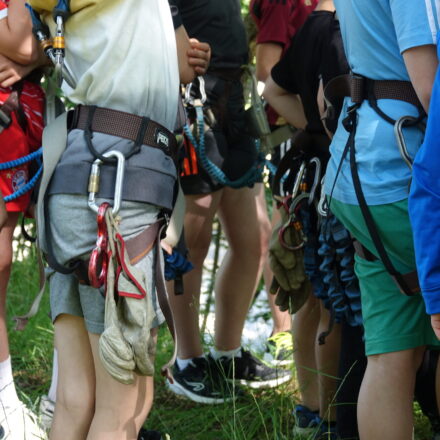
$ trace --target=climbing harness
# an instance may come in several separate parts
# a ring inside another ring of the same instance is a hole
[[[344,127],[349,134],[336,174],[330,196],[330,200],[344,161],[348,155],[353,183],[357,199],[368,230],[380,259],[403,294],[411,296],[420,291],[416,270],[406,275],[399,273],[395,268],[388,255],[364,195],[358,172],[355,154],[355,141],[358,118],[357,111],[366,99],[380,117],[395,127],[399,148],[407,165],[411,166],[412,161],[407,151],[402,132],[403,125],[420,125],[426,116],[418,99],[417,95],[410,82],[404,81],[384,81],[372,80],[356,74],[339,76],[328,83],[324,92],[327,102],[331,101],[330,96],[350,96],[353,103],[347,110],[347,115],[343,122]],[[406,117],[395,121],[383,112],[378,106],[377,99],[394,99],[410,103],[419,109],[419,117],[414,119]],[[357,240],[354,244],[356,251],[361,257],[371,261],[379,259],[366,250]]]
[[[4,202],[10,202],[17,199],[33,189],[36,185],[42,174],[43,168],[40,160],[42,155],[42,147],[40,149],[28,155],[18,159],[8,162],[0,163],[0,170],[12,169],[34,160],[40,161],[40,165],[37,171],[29,181],[24,185],[8,196],[4,197]]]
[[[348,232],[336,218],[324,208],[325,197],[322,185],[324,180],[323,169],[328,156],[324,154],[330,142],[327,136],[318,137],[299,131],[292,140],[292,147],[282,159],[273,180],[274,197],[278,202],[279,209],[287,209],[291,216],[283,228],[294,227],[302,233],[305,271],[313,286],[313,294],[321,299],[331,315],[329,329],[320,335],[319,342],[323,344],[327,335],[331,332],[334,322],[340,322],[344,319],[350,326],[360,325],[362,321],[360,310],[360,292],[357,278],[354,272],[354,249]],[[285,178],[284,190],[287,195],[282,197],[278,190],[281,178]],[[283,246],[285,231],[280,230],[279,239]]]
[[[26,6],[30,12],[33,28],[33,33],[46,55],[52,63],[54,67],[54,72],[57,83],[59,87],[64,79],[70,87],[75,88],[76,82],[72,74],[64,62],[65,52],[64,26],[70,14],[70,0],[59,0],[53,11],[53,17],[56,24],[56,34],[54,38],[51,38],[48,26],[42,22],[38,13],[27,3]]]
[[[265,159],[260,151],[260,144],[258,140],[255,141],[255,146],[258,156],[256,163],[242,176],[236,180],[229,179],[224,172],[207,157],[205,146],[205,112],[207,115],[208,122],[212,123],[213,117],[209,110],[204,110],[204,106],[206,99],[205,83],[203,77],[198,77],[200,97],[194,99],[192,89],[193,85],[188,86],[185,92],[185,98],[184,103],[187,109],[189,107],[195,110],[196,119],[194,125],[194,133],[187,123],[184,127],[184,133],[195,149],[198,157],[205,171],[215,180],[221,184],[227,186],[234,188],[241,188],[247,186],[252,186],[260,177],[265,163]]]

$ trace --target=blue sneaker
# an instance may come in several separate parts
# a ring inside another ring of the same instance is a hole
[[[294,409],[293,414],[295,420],[295,424],[293,430],[294,438],[299,437],[310,438],[314,438],[315,435],[321,433],[320,428],[322,421],[317,412],[312,411],[307,407],[303,405],[296,405]]]

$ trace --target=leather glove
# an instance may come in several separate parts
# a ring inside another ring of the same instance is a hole
[[[281,216],[281,221],[274,229],[271,237],[269,253],[269,261],[274,277],[270,292],[277,295],[276,303],[282,311],[288,310],[293,313],[300,309],[307,299],[311,289],[310,284],[305,273],[303,251],[301,244],[303,243],[303,236],[301,230],[296,229],[293,224],[289,224],[289,215],[282,206],[280,210]],[[283,238],[281,243],[280,234]]]

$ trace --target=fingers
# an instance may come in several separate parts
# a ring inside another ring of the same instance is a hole
[[[190,39],[191,49],[187,51],[188,61],[189,65],[193,67],[195,71],[199,75],[205,74],[208,68],[211,57],[211,50],[209,44],[200,42],[195,38]]]

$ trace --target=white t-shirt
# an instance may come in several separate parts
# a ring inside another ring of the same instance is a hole
[[[71,0],[72,16],[67,20],[65,32],[66,40],[66,61],[77,82],[76,90],[68,90],[67,95],[74,103],[104,107],[148,117],[172,130],[176,119],[179,79],[177,54],[173,24],[168,2],[164,0]],[[30,2],[39,12],[43,12],[54,36],[56,27],[50,13],[56,1],[48,0],[31,0]]]

